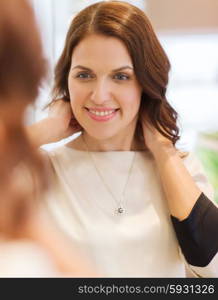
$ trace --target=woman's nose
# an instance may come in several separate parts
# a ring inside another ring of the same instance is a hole
[[[107,80],[99,80],[93,87],[92,93],[91,96],[91,100],[96,104],[101,105],[109,101],[110,101],[111,96],[110,93],[110,87],[108,82],[105,81]]]

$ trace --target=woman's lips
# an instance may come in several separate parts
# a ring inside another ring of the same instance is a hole
[[[97,109],[85,108],[89,117],[94,120],[97,121],[101,122],[105,122],[110,120],[116,116],[117,112],[120,109],[111,109],[113,108],[105,109]]]

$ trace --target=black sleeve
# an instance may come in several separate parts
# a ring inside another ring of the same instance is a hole
[[[207,266],[218,251],[218,209],[202,192],[188,217],[185,220],[181,221],[171,215],[171,218],[176,235],[186,261],[190,264],[194,266],[203,267]]]

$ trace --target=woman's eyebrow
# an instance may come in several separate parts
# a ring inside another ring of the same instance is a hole
[[[89,68],[81,65],[78,65],[74,67],[73,66],[72,70],[77,69],[81,69],[89,71],[93,71]]]
[[[119,68],[112,70],[112,72],[116,72],[121,71],[125,69],[129,69],[133,70],[133,67],[131,66],[125,65],[127,66],[123,66]]]
[[[121,71],[125,69],[128,69],[133,70],[133,67],[131,66],[125,65],[127,66],[123,66],[116,69],[112,70],[112,72],[116,72]],[[88,71],[93,71],[89,68],[81,65],[78,65],[74,67],[73,66],[72,70],[77,69],[82,69]]]

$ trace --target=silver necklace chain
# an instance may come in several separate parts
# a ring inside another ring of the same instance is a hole
[[[104,185],[107,190],[115,201],[118,207],[116,210],[116,213],[121,214],[125,212],[123,204],[125,195],[126,188],[129,181],[130,176],[133,166],[136,154],[136,152],[134,152],[134,157],[133,155],[132,161],[129,168],[128,173],[127,179],[122,193],[120,201],[117,201],[117,200],[107,183],[105,181],[102,175],[97,167],[95,160],[89,149],[89,148],[82,134],[82,139],[85,145],[86,149],[91,161],[92,161],[94,166],[97,173]]]

